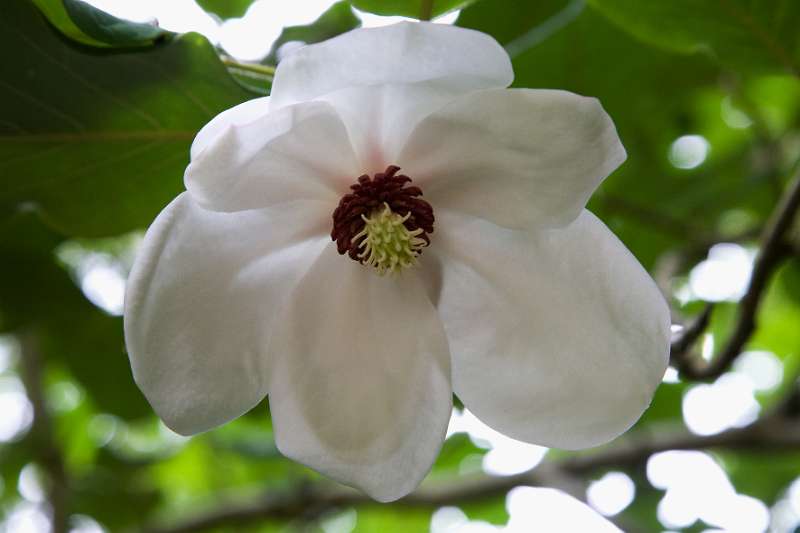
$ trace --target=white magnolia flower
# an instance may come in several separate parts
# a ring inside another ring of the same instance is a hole
[[[446,435],[453,391],[487,425],[513,438],[546,446],[573,449],[602,444],[631,427],[648,405],[667,365],[669,330],[668,308],[646,271],[603,224],[583,207],[598,184],[626,158],[613,124],[597,100],[557,90],[506,89],[514,77],[508,56],[492,38],[474,31],[426,23],[403,23],[389,27],[356,30],[320,44],[303,47],[279,63],[270,97],[251,100],[220,114],[201,130],[192,145],[184,192],[162,211],[148,231],[130,279],[126,299],[125,332],[135,379],[165,424],[181,434],[199,433],[242,415],[269,394],[276,441],[283,454],[385,502],[412,491],[429,470]]]

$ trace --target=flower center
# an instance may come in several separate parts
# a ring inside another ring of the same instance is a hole
[[[362,215],[365,225],[361,232],[353,237],[352,241],[358,243],[358,248],[362,250],[357,256],[363,264],[375,267],[381,275],[388,271],[397,272],[416,263],[416,258],[420,252],[428,243],[418,236],[424,232],[420,227],[410,232],[403,224],[410,218],[410,212],[403,216],[393,212],[385,202],[384,209],[374,212],[368,217]]]
[[[415,264],[422,249],[430,244],[429,234],[433,232],[434,217],[432,208],[423,198],[421,188],[411,185],[411,180],[408,176],[396,174],[401,169],[396,166],[388,166],[385,172],[375,174],[373,178],[363,174],[350,188],[351,192],[343,196],[333,214],[333,226],[330,237],[337,243],[337,249],[340,254],[347,254],[351,259],[375,268],[381,276],[387,272],[398,272]]]

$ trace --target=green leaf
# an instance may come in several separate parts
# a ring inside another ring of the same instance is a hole
[[[202,8],[208,12],[213,13],[223,19],[243,17],[253,0],[197,0],[197,2]]]
[[[62,33],[69,38],[86,45],[101,47],[116,46],[141,46],[151,45],[154,41],[170,33],[154,25],[128,21],[115,17],[80,0],[33,0],[50,22]]]
[[[424,15],[425,5],[429,3],[427,0],[349,0],[350,3],[359,10],[381,15],[390,16],[395,15],[416,18],[420,18]],[[432,0],[432,4],[431,17],[436,17],[455,10],[462,9],[476,0]]]
[[[62,0],[69,15],[78,27],[91,37],[108,44],[115,46],[122,46],[145,45],[150,44],[155,40],[170,33],[153,24],[137,23],[120,19],[79,0]]]
[[[183,189],[182,175],[188,160],[188,148],[197,131],[216,114],[251,97],[229,75],[212,46],[200,35],[190,33],[140,52],[91,53],[64,44],[26,0],[7,0],[0,5],[0,47],[14,51],[0,66],[0,213],[12,212],[22,206],[36,209],[49,224],[64,234],[89,237],[113,235],[148,225],[162,207]]]
[[[86,45],[103,47],[108,45],[107,44],[91,37],[81,30],[70,17],[63,2],[59,0],[32,0],[34,4],[38,7],[50,23],[64,35],[73,40]]]
[[[353,12],[349,3],[345,1],[341,1],[334,4],[311,24],[284,28],[264,62],[273,65],[277,62],[276,52],[284,43],[292,41],[299,41],[309,44],[326,40],[356,28],[360,26],[360,20]]]
[[[786,0],[672,0],[659,2],[635,0],[589,0],[590,4],[622,28],[649,43],[682,53],[707,52],[728,67],[745,71],[782,71],[796,74],[800,72],[800,33],[796,30],[800,24],[800,3]]]

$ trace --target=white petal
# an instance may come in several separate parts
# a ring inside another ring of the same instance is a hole
[[[125,337],[135,380],[157,413],[169,427],[181,434],[191,434],[206,430],[241,415],[266,396],[271,366],[270,354],[266,350],[275,320],[296,279],[328,243],[326,217],[320,213],[320,205],[309,202],[293,204],[290,208],[230,213],[217,213],[201,209],[185,192],[163,210],[148,230],[128,282],[125,305]]]
[[[351,87],[320,97],[335,107],[347,129],[351,143],[363,174],[374,175],[399,161],[399,155],[409,136],[419,122],[434,111],[439,109],[454,99],[454,92],[423,84],[384,85]]]
[[[670,320],[667,304],[649,275],[603,223],[587,210],[568,227],[535,233],[504,229],[479,219],[439,211],[438,224],[427,258],[427,268],[442,269],[438,308],[444,322],[452,352],[454,390],[468,408],[486,424],[515,439],[546,446],[573,449],[603,444],[627,430],[647,408],[668,364]],[[440,267],[430,260],[435,250]]]
[[[309,100],[348,87],[386,84],[427,83],[445,90],[461,92],[509,85],[513,78],[513,72],[508,55],[492,37],[476,31],[447,25],[418,22],[403,23],[377,28],[357,29],[324,42],[303,47],[283,59],[278,66],[272,87],[272,108]]]
[[[230,126],[249,123],[260,118],[268,112],[269,108],[269,97],[261,97],[244,102],[220,113],[215,117],[200,130],[196,136],[191,147],[190,153],[192,161],[198,157],[202,151]]]
[[[188,191],[202,207],[217,211],[234,211],[264,207],[300,199],[312,199],[330,202],[332,211],[341,195],[359,174],[360,169],[356,162],[344,125],[332,105],[322,102],[312,102],[279,109],[246,124],[232,124],[212,141],[187,168],[184,179]]]
[[[422,188],[428,201],[436,208],[447,208],[480,217],[502,226],[514,228],[550,227],[568,224],[578,216],[597,185],[625,160],[625,153],[612,122],[597,100],[562,91],[519,89],[496,89],[470,93],[424,119],[412,133],[396,164]]]
[[[330,245],[298,285],[280,342],[276,344],[281,355],[270,386],[270,403],[277,444],[283,454],[341,482],[359,488],[381,502],[395,500],[413,490],[429,470],[443,442],[451,410],[450,368],[447,342],[440,321],[414,271],[384,277],[338,253]]]

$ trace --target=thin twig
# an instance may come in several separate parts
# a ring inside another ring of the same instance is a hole
[[[673,340],[671,344],[670,357],[671,361],[675,362],[683,358],[696,341],[708,327],[714,306],[713,303],[708,303],[700,315]]]
[[[30,433],[31,447],[36,455],[36,460],[48,475],[47,499],[51,509],[51,529],[53,533],[66,533],[68,529],[68,497],[69,493],[68,482],[64,461],[59,448],[56,443],[43,389],[43,364],[39,350],[38,340],[34,332],[28,330],[19,335],[22,350],[21,365],[21,376],[34,411],[32,428]]]
[[[276,71],[276,67],[261,64],[240,62],[228,56],[221,56],[222,63],[229,67],[252,72],[262,75],[271,79],[274,75]]]
[[[674,361],[682,375],[690,379],[701,380],[714,379],[726,371],[738,356],[757,327],[757,313],[765,290],[772,275],[783,260],[791,255],[791,250],[784,244],[784,237],[791,226],[800,205],[800,164],[794,178],[765,228],[761,241],[762,245],[754,266],[748,289],[738,305],[736,321],[733,332],[722,350],[708,363],[688,357],[688,348]]]

